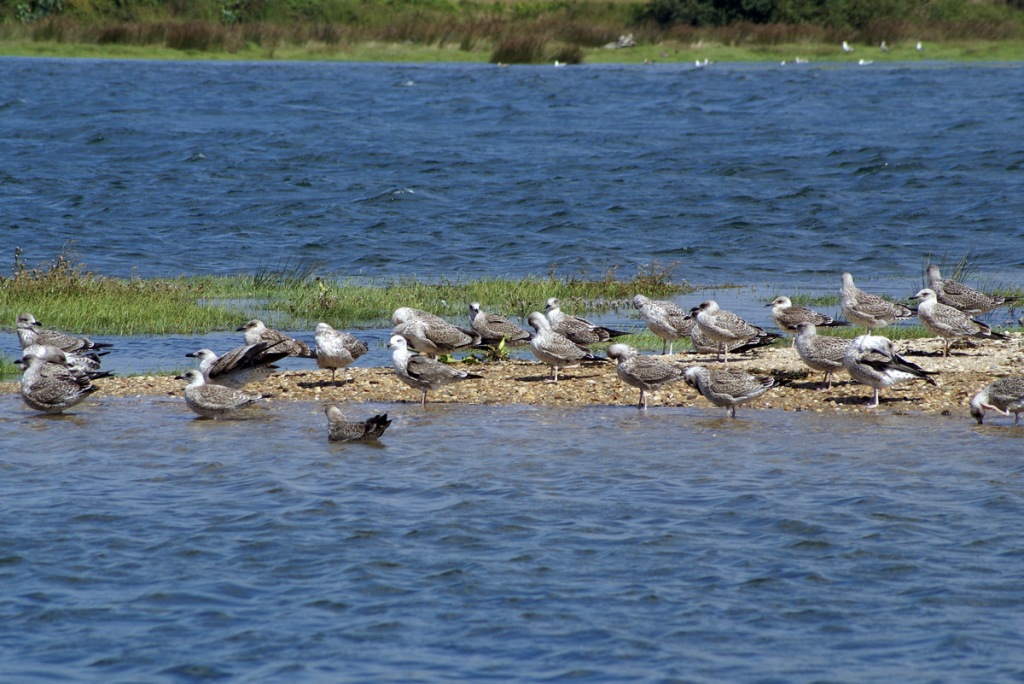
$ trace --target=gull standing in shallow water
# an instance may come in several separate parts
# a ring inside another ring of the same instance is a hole
[[[765,337],[769,334],[761,328],[753,325],[730,311],[721,310],[715,300],[706,300],[689,312],[695,317],[697,325],[705,336],[718,343],[719,355],[727,367],[728,353],[728,345],[741,340],[748,341],[752,338]]]
[[[333,404],[326,406],[325,411],[328,422],[328,437],[329,441],[347,442],[376,441],[393,422],[387,418],[387,414],[379,414],[363,421],[347,421],[339,406]]]
[[[190,370],[174,379],[185,380],[189,382],[184,391],[186,404],[194,413],[204,418],[220,418],[252,405],[262,399],[262,395],[255,393],[251,393],[217,384],[207,383],[202,373],[198,370]]]
[[[604,361],[605,359],[593,355],[590,350],[577,344],[567,337],[553,330],[551,324],[547,318],[539,312],[532,312],[528,318],[528,323],[535,329],[536,333],[530,343],[533,354],[542,362],[552,367],[552,377],[548,381],[557,383],[559,368],[566,368],[578,366],[583,361]]]
[[[888,301],[878,296],[863,291],[855,286],[852,275],[845,271],[842,275],[841,298],[841,309],[843,316],[853,324],[861,325],[868,329],[883,327],[892,324],[898,319],[913,317],[914,312],[905,306]]]
[[[261,342],[281,343],[277,350],[287,351],[289,356],[308,358],[314,358],[314,354],[305,342],[298,340],[276,330],[267,328],[263,321],[254,318],[236,330],[244,332],[244,338],[246,345],[254,345]]]
[[[480,337],[480,343],[487,345],[498,345],[504,340],[506,345],[522,344],[529,342],[533,335],[528,331],[513,323],[506,318],[497,314],[483,312],[479,302],[470,302],[469,307],[469,315],[471,327]]]
[[[896,354],[893,343],[886,337],[870,335],[863,335],[854,339],[848,347],[844,357],[844,366],[854,381],[871,386],[874,390],[873,399],[867,406],[873,408],[879,406],[879,390],[908,380],[923,379],[933,385],[939,385],[932,376],[937,372],[928,371]]]
[[[626,335],[629,333],[596,325],[585,319],[567,314],[561,311],[559,299],[552,297],[547,300],[545,310],[547,319],[553,331],[567,338],[576,344],[585,345],[595,344],[608,341],[613,338]]]
[[[695,320],[681,308],[671,301],[659,300],[652,300],[643,295],[635,295],[632,301],[650,331],[663,341],[663,348],[662,355],[666,355],[666,346],[669,355],[673,355],[674,341],[689,337],[696,324]]]
[[[338,369],[344,369],[347,377],[347,367],[360,357],[369,351],[368,345],[349,333],[337,330],[325,322],[319,322],[315,328],[315,348],[316,364],[320,369],[331,369],[331,382],[335,383],[335,374]]]
[[[779,296],[766,306],[772,307],[771,316],[776,326],[785,332],[794,334],[798,332],[797,325],[802,322],[808,322],[817,327],[834,327],[849,326],[848,322],[836,321],[832,317],[815,311],[809,308],[800,306],[794,306],[789,297]]]
[[[403,336],[395,334],[391,337],[388,346],[393,349],[393,364],[396,374],[400,381],[413,388],[421,391],[421,405],[425,405],[427,392],[458,381],[481,378],[482,376],[455,369],[425,355],[415,354],[409,350],[407,341]]]
[[[270,377],[278,368],[274,363],[290,355],[285,343],[262,342],[252,345],[237,347],[218,357],[212,350],[203,348],[184,356],[200,359],[199,369],[206,382],[217,384],[232,388],[239,389],[252,382],[260,382]]]
[[[666,384],[684,379],[685,370],[681,366],[647,356],[640,356],[636,349],[626,344],[618,343],[608,346],[607,357],[617,361],[616,370],[618,378],[627,384],[640,389],[638,409],[647,410],[647,392],[652,392]]]
[[[809,322],[802,322],[797,325],[798,334],[795,340],[795,347],[802,361],[813,370],[825,373],[825,379],[828,384],[826,389],[831,389],[833,373],[844,370],[845,354],[851,340],[841,338],[816,335],[816,326]]]
[[[1024,409],[1024,377],[1012,376],[999,379],[993,382],[974,396],[970,403],[970,415],[975,418],[978,424],[982,424],[986,410],[993,410],[1003,415],[1015,414],[1014,426],[1019,424],[1019,415]]]
[[[724,370],[710,370],[700,365],[686,369],[684,376],[686,383],[697,391],[715,406],[727,407],[730,417],[736,418],[736,406],[749,401],[764,393],[774,385],[774,379],[770,377],[758,377],[743,372]]]
[[[83,353],[111,347],[111,344],[94,342],[86,337],[76,337],[57,330],[43,329],[41,323],[30,313],[23,313],[16,318],[16,328],[20,346],[23,350],[32,345],[50,346],[55,347],[67,353]]]
[[[57,414],[76,405],[98,389],[92,382],[93,379],[109,376],[111,372],[100,372],[73,370],[67,366],[67,358],[64,352],[57,347],[40,345],[30,345],[24,349],[19,364],[24,367],[24,373],[21,379],[20,392],[24,403],[31,409],[50,414]]]
[[[1006,335],[997,332],[993,333],[988,325],[980,321],[975,320],[965,313],[956,308],[939,303],[935,291],[926,287],[912,297],[921,300],[917,312],[920,322],[931,332],[943,338],[944,344],[943,357],[947,357],[949,353],[950,339],[967,337],[1009,339]]]
[[[974,290],[952,279],[942,279],[939,267],[931,263],[927,268],[928,287],[936,293],[938,302],[957,309],[970,316],[977,316],[991,311],[1007,302],[1014,303],[1016,298],[998,297]]]

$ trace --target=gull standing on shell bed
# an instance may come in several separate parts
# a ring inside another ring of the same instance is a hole
[[[376,441],[393,422],[387,418],[387,414],[377,414],[364,421],[347,421],[339,406],[332,404],[326,407],[325,411],[328,421],[328,437],[329,441],[347,442]]]
[[[223,417],[254,404],[262,399],[262,395],[211,383],[206,383],[203,374],[198,370],[194,369],[174,378],[189,381],[184,391],[185,401],[188,408],[201,417],[214,419]]]
[[[335,374],[338,369],[344,369],[347,377],[347,367],[370,350],[368,345],[351,334],[337,330],[325,322],[319,322],[315,328],[315,348],[316,364],[320,369],[331,369],[331,382],[335,384]]]
[[[949,353],[950,339],[966,337],[1009,339],[1006,335],[997,332],[993,333],[987,324],[973,319],[968,315],[956,308],[939,303],[935,290],[925,288],[916,293],[913,298],[921,300],[917,312],[919,320],[929,331],[943,338],[944,344],[943,357],[947,357]]]
[[[852,275],[845,271],[842,275],[841,298],[841,310],[844,317],[853,324],[862,325],[868,330],[889,325],[900,319],[912,317],[915,313],[905,306],[888,301],[878,296],[863,291],[855,286]]]
[[[879,390],[908,380],[923,379],[933,385],[939,385],[931,376],[937,372],[928,371],[896,354],[893,343],[883,336],[863,335],[854,339],[848,347],[844,357],[844,366],[853,380],[870,386],[874,389],[873,400],[866,406],[873,409],[879,405]]]
[[[720,370],[710,370],[699,365],[686,369],[684,376],[686,383],[697,391],[714,405],[726,407],[731,418],[736,418],[736,406],[749,401],[764,393],[774,385],[774,377],[759,377],[738,371]]]
[[[817,312],[807,307],[793,306],[792,302],[789,297],[779,296],[766,306],[772,307],[771,316],[773,321],[778,328],[794,335],[798,332],[797,327],[799,323],[804,322],[810,323],[817,327],[835,327],[848,326],[849,322],[837,321],[830,316]],[[792,344],[795,346],[795,336]]]
[[[844,362],[846,351],[850,344],[850,340],[834,337],[816,335],[816,326],[809,322],[802,322],[796,325],[798,334],[795,340],[795,347],[802,362],[813,370],[825,373],[825,379],[828,384],[826,389],[831,389],[832,383],[832,377],[835,372],[844,370]]]
[[[561,311],[559,299],[552,297],[547,300],[545,310],[547,319],[553,331],[567,338],[576,344],[587,345],[606,342],[615,337],[627,335],[629,333],[596,325],[585,319],[567,314]]]
[[[684,379],[685,370],[681,366],[647,356],[641,356],[635,348],[622,343],[617,343],[609,346],[607,350],[608,359],[616,360],[616,375],[627,384],[640,389],[638,409],[647,410],[647,392],[652,392],[666,384]]]
[[[727,367],[728,355],[728,345],[735,342],[760,337],[765,337],[769,334],[758,326],[754,326],[730,311],[721,310],[715,300],[707,300],[691,310],[691,315],[695,317],[697,325],[705,336],[718,343],[719,355]]]
[[[1015,302],[1016,298],[1009,298],[990,295],[972,289],[953,279],[942,279],[938,265],[931,264],[927,268],[927,279],[931,290],[935,291],[939,303],[955,308],[971,316],[981,315],[993,310],[1006,302]]]
[[[506,318],[497,314],[483,312],[479,302],[470,302],[469,307],[469,315],[471,327],[479,336],[481,344],[496,346],[504,340],[506,345],[513,345],[527,343],[534,336],[530,332],[513,323]]]
[[[664,300],[652,300],[643,295],[635,295],[632,301],[635,307],[651,332],[663,341],[662,355],[666,355],[666,346],[669,356],[673,354],[674,342],[690,336],[692,331],[696,324],[695,320],[681,308],[673,302]]]
[[[557,383],[559,368],[566,368],[578,366],[583,361],[604,361],[605,359],[593,355],[590,350],[577,344],[565,336],[552,330],[552,326],[546,317],[539,312],[532,312],[528,318],[528,323],[535,329],[536,333],[530,343],[533,354],[542,362],[552,367],[552,378],[548,381]]]
[[[314,355],[306,343],[273,329],[267,328],[263,321],[254,318],[236,330],[243,332],[246,345],[253,345],[263,342],[268,342],[281,345],[275,348],[280,351],[287,351],[289,356],[308,358],[314,358]]]
[[[421,354],[415,354],[408,349],[407,339],[397,334],[391,337],[388,346],[393,349],[393,364],[397,377],[408,386],[421,391],[421,404],[425,407],[427,392],[458,381],[482,378],[479,375],[457,370],[438,361]]]
[[[274,363],[290,355],[287,346],[284,342],[261,342],[254,345],[236,347],[219,357],[211,350],[205,348],[186,354],[187,357],[200,359],[199,369],[206,382],[239,389],[252,382],[260,382],[270,377],[278,368]]]
[[[20,385],[20,391],[23,402],[31,409],[49,414],[57,414],[76,405],[98,389],[91,380],[111,375],[109,371],[100,372],[73,370],[67,366],[65,353],[57,347],[33,344],[25,348],[19,363],[24,369]]]
[[[1016,376],[997,379],[973,397],[970,403],[970,413],[976,420],[978,424],[982,424],[986,410],[993,410],[1003,415],[1014,414],[1014,425],[1019,425],[1019,415],[1024,409],[1024,377]]]
[[[480,336],[473,331],[456,326],[433,314],[408,307],[402,307],[393,311],[392,318],[393,328],[392,335],[399,335],[405,338],[408,346],[421,353],[431,357],[450,354],[464,348],[480,344]]]

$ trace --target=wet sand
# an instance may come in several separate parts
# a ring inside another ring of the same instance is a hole
[[[1024,373],[1024,333],[1013,333],[1008,341],[972,341],[955,349],[949,358],[941,358],[942,342],[939,338],[897,341],[900,353],[929,371],[939,371],[937,388],[923,381],[907,382],[881,392],[881,410],[896,413],[913,412],[967,417],[970,397],[997,378]],[[636,405],[640,391],[619,381],[611,361],[561,371],[558,384],[548,383],[549,367],[534,361],[510,360],[502,363],[458,366],[483,376],[428,393],[429,402],[477,404],[520,404],[553,406]],[[809,370],[790,346],[777,346],[730,358],[729,368],[775,377],[777,386],[738,410],[774,409],[839,413],[866,411],[872,392],[870,387],[852,382],[844,372],[838,374],[831,390],[826,390],[820,374]],[[339,372],[336,384],[330,381],[330,372],[317,369],[284,372],[246,388],[278,401],[368,402],[419,402],[419,392],[401,383],[390,367],[362,368],[358,364],[350,368],[348,380]],[[168,376],[131,376],[99,379],[97,396],[181,396],[186,383]],[[719,411],[682,381],[649,395],[649,411],[662,406],[703,407]],[[710,355],[685,353],[666,358],[685,366],[695,365],[722,366]],[[18,392],[17,382],[0,383],[0,392]]]

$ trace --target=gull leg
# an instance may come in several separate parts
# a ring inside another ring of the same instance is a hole
[[[873,401],[867,405],[867,408],[874,408],[879,406],[879,389],[875,388],[873,396]]]

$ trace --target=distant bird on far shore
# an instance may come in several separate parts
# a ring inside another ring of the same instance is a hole
[[[883,52],[889,52],[889,46],[888,46],[886,41],[882,40],[879,46],[879,49]]]
[[[842,48],[843,52],[847,53],[851,53],[854,52],[854,48],[848,44],[849,43],[846,40],[842,41]]]
[[[915,48],[917,52],[923,52],[925,49],[923,44],[922,41],[917,41]]]

